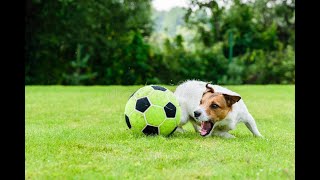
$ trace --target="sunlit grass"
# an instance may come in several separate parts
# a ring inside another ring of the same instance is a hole
[[[255,118],[259,129],[264,139],[254,138],[250,132],[243,124],[239,124],[237,128],[230,132],[238,138],[232,139],[224,139],[216,137],[204,138],[194,132],[192,127],[189,123],[186,128],[187,132],[183,134],[177,132],[169,138],[159,136],[153,137],[138,136],[130,133],[125,123],[124,116],[124,107],[129,96],[141,86],[26,86],[25,90],[26,100],[25,154],[26,158],[26,179],[295,179],[295,95],[294,85],[242,85],[240,86],[226,86],[241,95],[251,113]],[[165,86],[173,91],[175,86]]]

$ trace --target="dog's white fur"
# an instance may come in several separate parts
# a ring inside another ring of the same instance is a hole
[[[178,101],[181,108],[181,120],[179,125],[177,131],[184,131],[181,127],[190,121],[193,125],[196,132],[200,132],[200,121],[208,121],[209,117],[207,116],[206,111],[199,106],[202,96],[206,89],[207,82],[200,81],[196,80],[187,80],[176,88],[174,94]],[[223,120],[216,122],[210,132],[207,136],[215,135],[226,138],[233,138],[236,137],[228,133],[229,130],[233,130],[239,122],[243,122],[246,126],[255,136],[262,137],[262,136],[258,130],[254,119],[247,109],[247,108],[242,99],[232,105],[232,109]],[[213,88],[215,92],[219,92],[231,95],[235,95],[240,96],[240,95],[226,88],[216,85],[209,84],[209,87]],[[194,116],[194,110],[202,111],[200,117],[196,118]]]

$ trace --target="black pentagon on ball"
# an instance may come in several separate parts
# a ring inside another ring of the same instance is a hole
[[[142,132],[146,135],[158,135],[159,133],[158,127],[153,126],[149,125],[147,125],[143,130]]]
[[[176,108],[170,101],[164,108],[165,114],[166,112],[166,117],[169,118],[174,118],[176,113]]]
[[[129,119],[130,118],[126,115],[125,114],[125,119],[126,123],[129,128],[130,129],[131,129],[131,125]]]
[[[160,86],[152,85],[151,87],[156,90],[164,91],[168,90],[165,88]]]
[[[147,97],[143,97],[143,98],[138,99],[136,103],[136,108],[135,106],[136,110],[137,110],[143,113],[144,112],[149,108],[151,104],[150,103]]]

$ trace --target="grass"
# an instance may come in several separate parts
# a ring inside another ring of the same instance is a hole
[[[140,179],[246,179],[295,179],[295,85],[243,85],[241,86],[225,86],[241,94],[249,110],[256,120],[257,125],[264,139],[254,138],[244,124],[239,124],[236,129],[229,132],[238,138],[232,139],[224,139],[217,137],[204,138],[194,132],[191,124],[187,124],[185,134],[175,133],[169,138],[158,136],[152,137],[138,136],[131,133],[127,128],[124,118],[124,108],[129,95],[142,86],[25,86],[26,114],[25,139],[25,175],[26,179]],[[165,86],[173,91],[175,86]]]

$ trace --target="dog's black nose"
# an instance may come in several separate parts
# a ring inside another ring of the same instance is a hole
[[[194,115],[196,118],[200,116],[201,114],[202,113],[198,111],[194,111]]]

